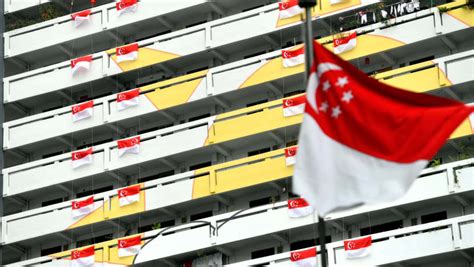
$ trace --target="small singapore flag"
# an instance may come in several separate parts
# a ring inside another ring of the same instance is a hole
[[[117,59],[116,57],[117,63],[128,61],[133,61],[138,59],[138,46],[137,42],[132,44],[116,48],[116,53]]]
[[[85,56],[71,60],[71,71],[72,75],[74,75],[81,70],[89,70],[91,65],[92,59],[92,55],[88,55],[86,56]]]
[[[94,197],[92,196],[85,199],[76,201],[72,201],[71,205],[72,211],[72,217],[74,218],[81,217],[88,214],[92,212],[94,207]]]
[[[292,266],[299,267],[316,267],[317,261],[317,251],[315,247],[312,247],[312,248],[295,251],[290,252],[290,259],[292,263]]]
[[[349,35],[345,37],[339,38],[335,38],[333,41],[334,49],[334,53],[336,54],[340,54],[351,50],[355,48],[357,44],[357,34],[358,33],[354,32]]]
[[[92,117],[93,113],[93,108],[94,104],[93,100],[87,102],[72,106],[71,111],[72,109],[72,118],[73,122],[75,122]]]
[[[140,149],[140,136],[136,136],[136,137],[126,139],[118,140],[117,142],[119,157],[123,156],[123,155],[128,153],[133,154],[138,154]]]
[[[135,237],[120,239],[118,241],[118,256],[121,257],[125,257],[137,255],[140,252],[141,248],[141,236],[135,236]]]
[[[131,186],[118,190],[119,204],[121,206],[123,206],[131,204],[140,200],[140,185],[133,185],[135,186]]]
[[[118,0],[120,1],[116,2],[116,8],[118,16],[128,12],[136,12],[138,6],[137,5],[137,0]]]
[[[283,65],[285,68],[297,66],[303,64],[305,61],[304,46],[302,46],[296,49],[290,49],[284,50],[286,49],[281,50],[282,54],[282,59]]]
[[[291,218],[298,218],[305,217],[311,214],[313,214],[314,210],[303,198],[299,198],[295,199],[289,199],[287,202],[288,212],[288,216]]]
[[[92,158],[93,148],[88,148],[88,149],[72,152],[71,156],[72,164],[72,168],[75,169],[80,167],[84,165],[87,165],[92,163]]]
[[[281,100],[283,101],[283,116],[285,117],[289,117],[302,114],[304,113],[306,99],[306,95],[301,95],[299,96],[285,99]]]
[[[347,259],[351,259],[364,257],[369,256],[372,243],[372,239],[371,236],[367,236],[369,237],[358,238],[360,239],[345,240],[344,243],[344,250],[345,256]]]
[[[290,166],[294,165],[296,161],[297,147],[298,146],[294,146],[294,147],[285,148],[284,153],[285,151],[285,160],[286,166]]]
[[[91,246],[86,248],[82,249],[73,250],[71,253],[71,267],[80,267],[93,266],[95,262],[95,246]]]
[[[133,106],[137,106],[139,104],[139,100],[140,90],[141,89],[135,89],[124,92],[117,94],[117,99],[116,97],[117,105],[117,110],[121,111]]]
[[[74,27],[78,27],[85,22],[91,21],[90,20],[90,18],[91,10],[85,10],[83,11],[71,14],[71,17],[74,22]]]
[[[300,14],[304,11],[303,10],[298,4],[298,0],[282,0],[279,4],[279,14],[281,19],[284,19],[289,18]]]

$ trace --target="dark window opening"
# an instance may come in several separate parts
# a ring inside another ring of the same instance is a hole
[[[255,53],[244,56],[243,59],[245,59],[255,57],[266,53],[266,51],[262,51]]]
[[[63,154],[63,151],[58,151],[60,152],[56,152],[48,154],[42,156],[43,160],[45,158],[47,158]]]
[[[422,58],[409,62],[409,65],[413,65],[427,61],[435,59],[435,57],[433,56],[430,56]]]
[[[272,246],[272,248],[268,248],[255,251],[251,252],[251,259],[254,259],[263,257],[270,256],[275,254],[275,250]]]
[[[421,222],[422,224],[434,222],[447,219],[447,212],[445,211],[440,211],[442,212],[438,212],[425,215],[421,216]]]
[[[60,197],[62,198],[57,198],[55,199],[42,202],[42,207],[43,207],[55,204],[60,203],[64,201],[64,198]]]
[[[332,240],[331,236],[326,236],[325,239],[326,244],[329,243],[333,242],[332,241]],[[320,237],[316,238],[316,245],[320,245],[320,238],[318,238]]]
[[[401,228],[403,228],[403,222],[402,220],[398,220],[396,221],[390,222],[373,226],[360,229],[360,235],[362,236],[384,232]]]
[[[266,198],[262,198],[250,201],[249,204],[249,208],[251,208],[266,205],[271,203],[272,198],[270,197],[264,197]]]
[[[186,24],[185,28],[189,28],[194,26],[203,24],[207,22],[207,20],[203,20],[205,21],[201,21],[187,25]]]
[[[207,211],[196,214],[190,216],[190,221],[195,221],[206,218],[214,216],[213,215],[213,214],[212,210],[208,211]]]
[[[56,106],[44,109],[44,110],[41,111],[44,112],[45,112],[61,108],[64,106],[60,105],[58,106]]]
[[[56,246],[54,247],[49,248],[45,249],[42,249],[40,253],[41,256],[47,256],[52,254],[57,253],[62,251],[62,246]]]
[[[206,162],[190,166],[189,169],[190,171],[202,168],[208,167],[212,165],[213,164],[209,161],[210,162]]]
[[[298,90],[286,93],[282,96],[287,97],[288,97],[300,94],[305,93],[305,90],[301,89],[302,90]]]
[[[111,185],[109,186],[108,186],[92,190],[85,191],[81,192],[78,192],[76,195],[77,198],[80,198],[86,196],[100,193],[108,191],[113,190],[113,186]]]
[[[249,151],[248,154],[249,157],[252,156],[258,155],[264,153],[269,152],[272,150],[269,147],[268,148],[264,148],[252,151]]]
[[[92,238],[85,239],[83,240],[77,241],[76,246],[77,247],[87,246],[90,245],[106,241],[112,240],[113,238],[113,234],[108,234],[100,236],[99,236]]]
[[[208,114],[205,114],[193,117],[188,119],[188,122],[190,122],[198,120],[209,117],[210,115],[210,113],[206,113]]]
[[[158,174],[145,177],[138,179],[138,183],[142,183],[154,180],[160,178],[167,177],[175,174],[175,171],[173,170],[168,170],[170,171],[166,171],[159,173]]]
[[[306,248],[315,246],[316,244],[316,243],[314,239],[306,239],[308,240],[303,240],[297,241],[290,243],[290,250],[297,250]]]
[[[185,74],[188,74],[201,71],[206,70],[210,67],[206,66],[203,66],[205,67],[200,67],[186,72]]]
[[[243,9],[242,12],[244,12],[259,8],[265,6],[263,5],[259,5],[254,7]]]

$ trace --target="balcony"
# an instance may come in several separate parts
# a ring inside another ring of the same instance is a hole
[[[117,258],[116,241],[112,241],[96,244],[96,260],[101,261],[99,250],[103,250],[109,257],[110,263],[124,264],[141,263],[217,246],[224,245],[257,237],[312,225],[318,218],[310,216],[298,219],[290,219],[287,214],[286,201],[246,210],[228,213],[186,224],[147,232],[142,234],[143,240],[148,242],[136,258],[126,262]],[[381,233],[373,235],[374,242],[372,255],[368,258],[352,261],[353,266],[369,266],[392,263],[446,252],[474,247],[474,219],[473,215],[450,219]],[[446,197],[450,198],[459,194],[466,196],[472,195],[474,188],[474,176],[473,159],[447,164],[425,170],[422,177],[418,178],[407,194],[398,201],[377,206],[363,207],[339,213],[332,213],[325,219],[330,222],[338,219],[396,207],[406,207],[425,200]],[[342,241],[328,244],[329,258],[332,266],[346,266],[347,263],[343,255]],[[236,263],[230,266],[246,266],[270,262],[281,263],[288,261],[288,252],[278,255],[245,262]],[[57,264],[70,254],[67,252],[57,254],[30,260],[17,264]],[[9,223],[8,218],[4,219],[3,224],[7,223],[10,232],[12,227],[19,232],[27,230],[29,234],[37,235],[36,231],[17,228],[23,219],[19,217]],[[405,246],[409,244],[416,244],[417,248],[399,255],[393,253],[387,258],[387,250],[396,251],[407,251],[402,249],[393,249],[397,246]],[[43,224],[51,224],[51,219],[44,218],[44,223],[37,218],[34,222],[44,228]],[[235,177],[242,177],[241,170],[233,168]],[[273,157],[276,163],[284,165],[283,159]],[[147,205],[154,202],[148,199],[149,192],[145,192]],[[67,208],[61,216],[67,216],[71,209]],[[163,198],[179,195],[171,192]],[[217,176],[217,185],[222,185],[222,180]],[[49,218],[56,217],[54,210]],[[420,247],[419,244],[428,244]],[[177,246],[172,244],[182,244]]]
[[[8,77],[4,79],[5,87],[5,103],[10,103],[73,87],[102,78],[165,62],[185,56],[215,48],[269,32],[274,31],[278,13],[275,6],[268,6],[205,24],[138,42],[140,47],[139,53],[144,55],[134,62],[125,62],[117,64],[115,60],[115,50],[94,54],[93,70],[79,77],[70,78],[69,61]],[[444,23],[442,24],[438,9],[433,8],[404,16],[394,19],[393,23],[405,23],[387,28],[385,24],[378,23],[358,29],[360,42],[364,47],[348,53],[344,56],[347,60],[399,47],[463,29],[474,23],[469,17],[470,12],[460,12],[456,9],[442,14]],[[261,27],[253,27],[246,29],[245,24],[273,25],[268,29]],[[419,32],[405,32],[406,27],[413,29],[425,29]],[[218,34],[220,32],[234,32],[230,35]],[[332,38],[324,38],[321,42],[329,42]],[[247,31],[236,31],[235,28],[245,28]],[[466,21],[467,25],[459,21]],[[376,45],[381,43],[385,46]]]
[[[2,237],[3,244],[10,244],[24,241],[41,236],[66,231],[91,224],[95,224],[96,229],[100,229],[97,224],[110,220],[145,212],[149,212],[193,200],[207,197],[217,194],[224,194],[228,192],[278,180],[292,175],[293,167],[285,167],[285,160],[283,156],[283,149],[255,156],[224,163],[194,171],[179,174],[155,180],[142,184],[141,202],[125,208],[119,207],[116,190],[95,195],[96,211],[85,219],[77,220],[71,218],[71,201],[5,216],[2,221],[3,228]],[[455,162],[424,170],[421,177],[417,179],[411,189],[402,199],[388,204],[368,205],[342,212],[336,212],[326,216],[327,220],[336,221],[358,214],[362,214],[410,204],[425,200],[450,196],[454,194],[470,194],[474,189],[474,176],[473,159]],[[32,224],[41,228],[41,231],[33,227],[25,227]]]
[[[275,81],[279,79],[302,73],[304,67],[283,68],[281,63],[280,52],[273,52],[263,55],[180,77],[150,85],[141,88],[140,105],[131,109],[117,112],[115,95],[95,99],[94,114],[93,118],[75,123],[71,119],[71,107],[62,108],[4,123],[4,150],[11,149],[82,131],[88,129],[118,122],[196,101],[205,99],[211,96],[217,96],[243,89]],[[474,72],[473,63],[474,49],[464,52],[378,74],[375,78],[394,86],[417,92],[424,92],[446,87],[452,87],[468,82],[472,82],[473,78],[470,73]],[[94,64],[104,64],[101,58],[94,60]],[[357,53],[365,53],[365,48],[361,47]],[[53,142],[45,142],[42,146],[51,146]],[[100,74],[92,74],[100,78]],[[413,80],[420,81],[415,84]]]

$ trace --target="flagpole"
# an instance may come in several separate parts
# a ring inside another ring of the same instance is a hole
[[[314,41],[312,29],[312,17],[311,10],[316,4],[316,0],[299,0],[299,6],[305,9],[305,19],[303,25],[303,32],[305,48],[305,81],[307,82],[314,57],[313,46],[313,41]],[[318,216],[318,228],[320,243],[320,251],[322,267],[328,267],[326,252],[326,242],[325,238],[326,234],[325,223],[324,218]]]

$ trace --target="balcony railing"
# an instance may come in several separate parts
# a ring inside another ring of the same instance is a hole
[[[167,61],[173,59],[242,40],[277,30],[275,26],[278,16],[277,7],[272,5],[234,16],[142,41],[138,43],[140,47],[139,53],[146,53],[146,56],[139,57],[134,63],[126,62],[116,64],[115,59],[115,50],[93,54],[92,70],[76,77],[72,78],[70,74],[70,62],[64,62],[32,71],[4,78],[4,102],[8,103],[60,90],[120,73]],[[387,29],[385,23],[378,23],[359,28],[359,47],[365,43],[365,47],[348,54],[345,58],[350,59],[386,50],[456,31],[469,27],[462,21],[473,12],[453,13],[443,14],[443,25],[437,7],[393,19],[392,24],[406,22],[401,25],[396,25]],[[250,21],[262,27],[243,27]],[[406,31],[401,30],[396,31],[399,27],[424,30]],[[332,41],[331,36],[320,40],[324,43]],[[232,32],[232,34],[219,34],[215,31]],[[267,16],[271,17],[271,22],[266,22]],[[262,22],[254,22],[255,17]],[[246,31],[234,29],[240,27]],[[373,43],[384,44],[374,46]],[[293,23],[288,26],[297,26]],[[269,29],[262,26],[267,25]],[[393,32],[398,32],[394,36]]]
[[[124,264],[140,263],[216,246],[299,227],[318,223],[315,215],[297,219],[288,218],[286,206],[286,202],[280,202],[246,210],[219,215],[187,224],[147,232],[142,234],[142,239],[148,241],[138,256],[132,261]],[[361,266],[370,266],[397,262],[403,260],[447,252],[474,247],[474,215],[461,217],[372,235],[374,242],[371,257],[350,262]],[[366,207],[347,211],[342,214],[331,214],[325,219],[329,221],[342,217],[366,213],[370,211],[385,209],[397,206],[474,190],[474,178],[473,158],[440,166],[425,170],[424,176],[416,180],[414,185],[404,197],[398,201],[377,206]],[[330,264],[337,266],[346,266],[346,261],[343,254],[342,241],[327,244]],[[386,256],[388,248],[394,251],[394,246],[403,246],[407,242],[414,244],[430,244],[425,250],[423,245],[408,254]],[[270,262],[278,262],[288,260],[288,252],[278,255],[245,262],[241,262],[231,266],[245,266]],[[17,264],[29,264],[54,263],[58,260],[63,261],[65,257],[69,256],[68,251],[23,262]],[[116,240],[96,244],[96,249],[107,251],[109,262],[114,263],[117,259]],[[4,219],[3,224],[8,223],[13,226],[13,222]],[[444,240],[443,245],[433,240]],[[40,220],[35,220],[36,224],[42,224]],[[52,223],[50,219],[43,223]],[[183,244],[178,247],[171,244]],[[103,260],[99,257],[95,257],[99,261]],[[277,222],[269,224],[268,221]],[[104,196],[111,193],[104,193]]]

